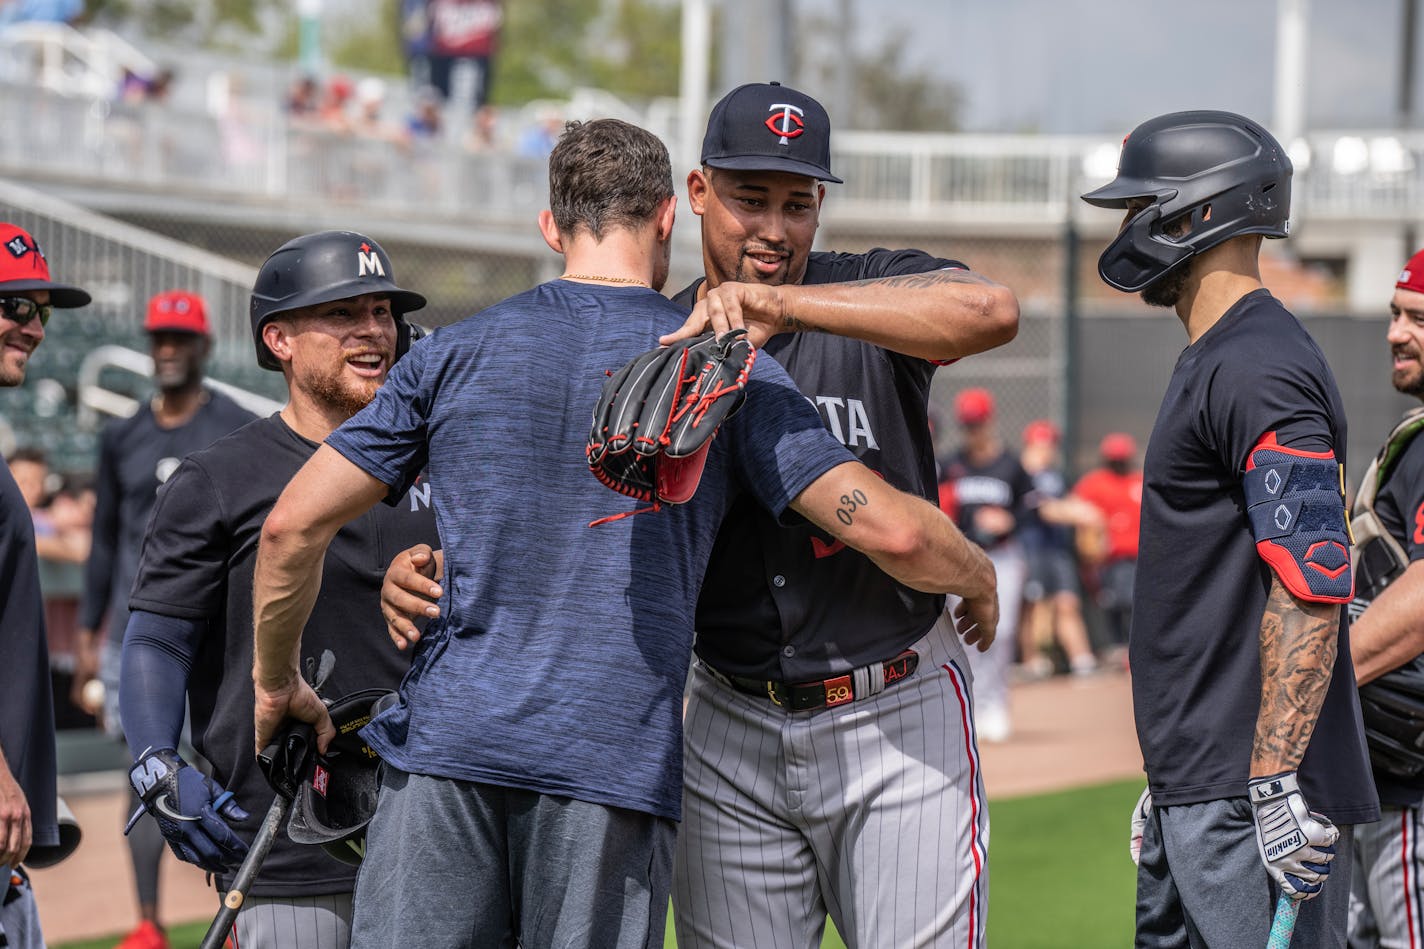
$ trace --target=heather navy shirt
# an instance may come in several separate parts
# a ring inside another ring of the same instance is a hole
[[[696,654],[722,673],[795,683],[841,675],[859,666],[893,657],[925,634],[943,611],[944,597],[914,590],[893,580],[865,556],[801,520],[785,527],[750,499],[736,501],[720,529],[698,608]],[[824,332],[774,335],[763,350],[775,356],[819,413],[825,428],[861,461],[896,487],[937,504],[936,466],[928,424],[928,397],[937,363]],[[963,263],[932,257],[920,251],[875,249],[863,254],[811,253],[803,284],[824,284],[964,268]],[[701,279],[674,297],[679,304],[693,307]]]
[[[1346,425],[1340,396],[1325,357],[1301,324],[1264,289],[1246,295],[1178,358],[1145,454],[1142,517],[1130,645],[1135,720],[1154,801],[1165,806],[1244,796],[1261,693],[1260,626],[1272,581],[1271,569],[1258,553],[1245,508],[1242,481],[1250,452],[1266,434],[1274,431],[1280,444],[1308,451],[1333,451],[1337,462],[1345,464]],[[1369,768],[1342,603],[1339,610],[1338,654],[1320,717],[1298,772],[1306,802],[1339,824],[1369,822],[1378,818],[1378,804]]]
[[[362,731],[385,760],[406,771],[529,790],[679,819],[681,801],[681,716],[694,609],[712,543],[730,497],[744,489],[778,517],[814,479],[852,458],[821,426],[820,419],[774,359],[759,353],[741,410],[718,433],[693,500],[591,528],[593,519],[648,506],[603,487],[588,470],[584,455],[594,407],[608,375],[684,322],[687,311],[646,288],[595,286],[556,279],[433,333],[397,364],[372,404],[335,431],[326,443],[399,494],[425,465],[442,492],[436,515],[446,557],[441,617],[428,625],[401,689],[402,702]]]

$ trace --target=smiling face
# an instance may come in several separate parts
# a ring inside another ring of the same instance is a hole
[[[1391,382],[1396,389],[1405,394],[1424,399],[1424,293],[1397,288],[1390,304],[1391,318],[1386,336],[1392,356]]]
[[[24,381],[26,368],[33,353],[45,337],[45,330],[40,318],[32,318],[22,325],[8,319],[0,311],[0,387],[12,387],[20,385]],[[5,293],[0,288],[0,295],[24,297],[43,305],[49,303],[49,292],[45,290],[24,291]]]
[[[711,287],[729,280],[774,285],[800,283],[804,277],[808,258],[819,222],[819,213],[825,187],[809,177],[786,173],[703,168],[690,173],[688,181],[689,202],[693,212],[701,217],[704,264]]]
[[[394,361],[397,332],[389,298],[383,295],[370,294],[319,304],[282,315],[264,327],[264,337],[278,359],[291,365],[291,385],[317,401],[350,416],[371,401]]]

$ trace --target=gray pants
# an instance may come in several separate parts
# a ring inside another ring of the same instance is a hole
[[[1145,828],[1137,881],[1137,949],[1233,949],[1267,945],[1277,894],[1258,853],[1251,807],[1245,797],[1194,804],[1154,807]],[[1353,825],[1342,825],[1328,879],[1319,895],[1301,905],[1290,949],[1337,949],[1345,945],[1353,852]]]
[[[357,878],[351,946],[378,949],[405,946],[427,949],[507,949],[661,949],[664,940],[676,826],[672,821],[643,813],[517,789],[411,774],[387,767],[367,839],[367,853]]]
[[[36,902],[27,877],[23,870],[12,870],[0,865],[0,934],[7,949],[45,949]]]
[[[1424,856],[1420,834],[1424,827],[1424,812],[1421,808],[1384,805],[1380,822],[1356,826],[1353,876],[1349,918],[1349,946],[1353,949],[1417,949],[1424,937],[1424,885],[1419,875],[1424,866]]]
[[[291,946],[306,949],[347,949],[350,939],[352,908],[352,895],[347,893],[305,897],[248,897],[236,919],[233,945],[239,949],[286,949]]]

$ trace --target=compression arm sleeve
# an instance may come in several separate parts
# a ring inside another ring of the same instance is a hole
[[[148,749],[177,748],[184,720],[188,680],[206,625],[204,621],[177,618],[136,610],[130,616],[122,651],[120,710],[126,739],[135,760]]]

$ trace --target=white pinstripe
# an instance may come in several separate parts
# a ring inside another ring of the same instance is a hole
[[[971,699],[962,646],[945,619],[914,647],[921,657],[917,674],[872,698],[816,712],[787,714],[768,701],[731,690],[702,668],[694,668],[686,724],[684,815],[674,872],[675,916],[679,949],[813,949],[819,945],[828,913],[851,949],[908,949],[943,946],[983,949],[988,819],[972,727]]]
[[[352,912],[352,894],[348,893],[303,897],[249,897],[236,918],[233,949],[348,949]]]

